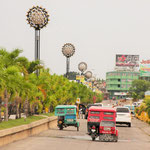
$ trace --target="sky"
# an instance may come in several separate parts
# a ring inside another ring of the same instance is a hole
[[[1,5],[0,14],[0,48],[6,48],[6,50],[11,51],[17,48],[22,49],[23,53],[20,55],[27,57],[30,61],[34,60],[34,52],[35,30],[27,24],[26,15],[28,10],[34,6],[41,6],[48,11],[50,21],[46,27],[40,30],[41,36],[40,47],[41,59],[46,67],[50,68],[52,74],[55,73],[60,75],[66,73],[66,59],[62,52],[62,46],[66,43],[72,43],[76,49],[75,54],[70,59],[70,71],[78,71],[78,64],[81,62],[86,62],[88,66],[87,70],[92,71],[94,76],[101,79],[106,79],[106,72],[114,70],[115,64],[115,58],[116,54],[123,54],[140,55],[140,61],[143,59],[149,59],[150,53],[150,0],[0,0],[0,7]]]

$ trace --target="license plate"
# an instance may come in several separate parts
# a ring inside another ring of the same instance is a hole
[[[112,129],[110,128],[104,127],[105,132],[106,131],[110,131]]]
[[[67,119],[68,122],[73,122],[73,119]]]

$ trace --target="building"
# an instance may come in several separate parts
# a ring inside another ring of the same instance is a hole
[[[140,62],[140,79],[143,80],[150,81],[150,60],[142,60],[142,62]]]
[[[138,79],[139,79],[140,73],[135,71],[110,71],[112,72],[107,72],[106,75],[106,88],[109,93],[109,98],[111,99],[115,98],[116,99],[122,99],[127,97],[127,92],[128,94],[129,89],[131,86],[133,80]]]

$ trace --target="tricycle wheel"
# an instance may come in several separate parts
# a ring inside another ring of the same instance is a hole
[[[131,127],[131,123],[130,124],[129,122],[128,127]]]
[[[77,127],[77,131],[79,131],[79,127]]]
[[[59,126],[59,130],[63,130],[63,126]]]
[[[117,142],[118,140],[118,136],[114,136],[114,142]]]
[[[92,137],[92,141],[95,141],[95,137]]]

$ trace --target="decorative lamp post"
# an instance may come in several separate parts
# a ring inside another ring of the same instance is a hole
[[[74,55],[75,51],[75,49],[74,45],[70,43],[68,43],[64,44],[64,46],[62,48],[62,52],[63,54],[66,58],[66,76],[68,79],[69,75],[69,69],[70,61],[70,57]]]
[[[94,81],[95,83],[96,79],[94,76],[90,78],[90,80],[92,83],[92,90],[93,92]]]
[[[49,16],[47,11],[45,10],[46,9],[38,6],[35,7],[34,5],[27,13],[27,17],[28,25],[29,23],[31,27],[35,28],[35,60],[40,60],[40,29],[41,29],[47,25],[49,20]],[[38,71],[37,74],[38,76]]]
[[[78,64],[78,68],[81,72],[81,75],[83,75],[83,72],[86,71],[87,67],[87,64],[85,62],[81,62]]]
[[[89,79],[92,77],[92,72],[91,71],[87,71],[85,74],[85,76],[88,80]]]

